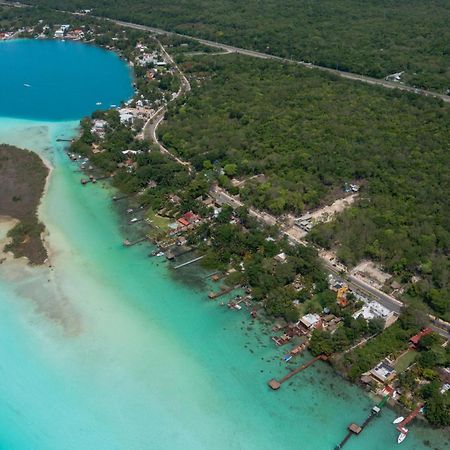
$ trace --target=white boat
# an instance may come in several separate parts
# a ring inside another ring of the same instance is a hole
[[[160,257],[164,256],[164,252],[161,252],[161,251],[156,254],[157,257]]]
[[[24,83],[24,86],[28,88],[32,87],[31,86],[30,84]]]
[[[102,102],[96,102],[97,107],[98,106],[102,105]]]
[[[403,442],[407,436],[409,430],[403,427],[398,430],[401,431],[398,437],[397,442],[399,444]]]
[[[401,423],[404,419],[404,417],[402,416],[398,417],[393,421],[393,424],[397,424]]]
[[[133,212],[133,210],[134,209],[130,208],[128,209],[127,210],[128,215],[129,214]]]
[[[138,219],[136,218],[132,218],[130,221],[130,223],[134,223],[138,221]]]

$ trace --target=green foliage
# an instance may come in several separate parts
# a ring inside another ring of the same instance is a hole
[[[303,0],[249,0],[242,2],[231,0],[184,0],[173,2],[162,0],[135,0],[131,3],[117,0],[79,0],[75,3],[71,0],[29,0],[29,3],[55,7],[66,10],[93,8],[96,15],[112,17],[162,28],[278,55],[283,57],[306,61],[333,68],[381,77],[397,72],[406,71],[402,78],[411,84],[442,90],[448,89],[448,53],[450,11],[445,0],[435,0],[425,3],[419,0],[411,0],[407,2],[367,0],[363,2],[356,0],[323,0],[319,2]]]
[[[411,336],[420,329],[419,327],[411,322],[398,320],[397,322],[369,341],[364,346],[356,348],[345,356],[345,360],[348,374],[351,379],[356,379],[363,373],[375,366],[375,364],[390,355],[394,355],[407,348]]]

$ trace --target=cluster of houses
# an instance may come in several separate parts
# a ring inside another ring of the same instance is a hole
[[[104,138],[106,134],[106,130],[109,123],[105,120],[101,119],[94,119],[92,122],[91,132],[92,134],[97,136],[101,139],[105,139]]]
[[[400,388],[396,385],[395,381],[398,375],[395,369],[395,362],[388,358],[385,358],[369,371],[363,374],[360,379],[363,384],[374,386],[376,393],[380,395],[390,395],[394,400],[400,395]],[[429,328],[424,328],[417,334],[410,338],[408,351],[416,349],[421,339],[433,331]],[[443,393],[450,388],[450,368],[441,368],[440,373],[443,383],[441,393]]]
[[[59,26],[59,28],[55,30],[54,34],[54,38],[57,39],[64,39],[66,32],[69,30],[70,26],[69,24],[64,24]]]
[[[306,348],[313,331],[317,329],[326,330],[332,333],[336,330],[342,320],[343,319],[330,313],[328,309],[325,309],[322,314],[311,313],[304,315],[294,324],[289,325],[285,327],[284,332],[281,336],[272,336],[272,339],[278,347],[286,344],[296,337],[301,337],[300,341],[302,342],[302,347]],[[275,327],[272,331],[278,331]]]
[[[352,317],[355,319],[361,317],[367,321],[378,319],[382,321],[384,329],[388,328],[398,320],[399,314],[385,307],[379,303],[355,292],[352,292],[353,296],[359,301],[363,303],[362,307],[357,311],[353,313]],[[349,289],[347,284],[341,280],[336,279],[331,273],[328,278],[329,288],[337,293],[337,302],[341,307],[345,307],[348,305],[347,296]]]
[[[135,64],[144,67],[151,65],[157,67],[166,67],[167,63],[164,61],[159,59],[159,54],[155,51],[149,53],[147,46],[139,42],[136,45],[136,49],[139,52],[135,59]]]
[[[0,32],[0,40],[8,40],[13,38],[15,34],[16,33],[12,31],[9,31],[5,32]]]
[[[170,230],[169,235],[173,236],[191,229],[197,226],[201,223],[201,217],[195,214],[191,211],[188,211],[180,217],[173,223],[169,225]]]

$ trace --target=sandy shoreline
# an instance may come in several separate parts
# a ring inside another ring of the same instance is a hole
[[[47,195],[50,184],[52,173],[53,175],[54,168],[50,162],[37,153],[36,153],[42,161],[48,170],[43,191],[40,200],[37,211],[38,218],[44,225],[44,230],[41,234],[41,239],[45,249],[47,253],[47,257],[43,264],[51,267],[51,262],[54,255],[49,241],[49,233],[44,221],[42,220],[41,213],[41,209],[45,196]]]

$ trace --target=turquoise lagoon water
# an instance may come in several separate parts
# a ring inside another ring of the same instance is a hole
[[[77,167],[69,162],[59,138],[68,138],[76,134],[75,112],[63,100],[55,110],[43,110],[29,103],[9,118],[2,102],[3,117],[0,121],[0,140],[36,151],[53,166],[51,182],[40,209],[40,216],[48,230],[47,242],[51,250],[50,267],[30,268],[18,260],[0,265],[0,449],[331,449],[344,437],[347,423],[363,421],[373,404],[360,390],[342,381],[323,362],[309,369],[276,393],[268,389],[266,381],[287,371],[280,361],[283,351],[274,348],[268,337],[241,312],[232,312],[206,300],[206,291],[176,281],[165,263],[158,258],[147,258],[148,248],[142,245],[127,249],[122,246],[123,234],[130,232],[113,209],[109,189],[99,184],[81,187]],[[81,94],[92,91],[82,72],[97,64],[96,59],[101,54],[102,65],[97,68],[109,74],[112,93],[105,93],[103,99],[116,103],[130,95],[129,79],[123,77],[115,56],[91,47],[78,45],[73,57],[77,57],[79,78],[71,78],[71,86]],[[397,447],[392,412],[384,409],[382,417],[374,421],[360,437],[350,439],[347,449],[392,449]],[[449,442],[440,434],[414,424],[402,447],[408,449],[426,448],[423,442],[429,440],[433,448],[444,449]],[[35,55],[41,51],[39,45],[18,42],[10,45],[24,45],[38,65],[49,62]],[[94,110],[89,93],[86,106],[78,97],[76,111]],[[72,51],[71,44],[54,43],[56,49]],[[42,43],[50,60],[52,43]],[[22,87],[17,84],[16,97],[21,98]],[[120,74],[116,80],[114,69],[119,67]]]

